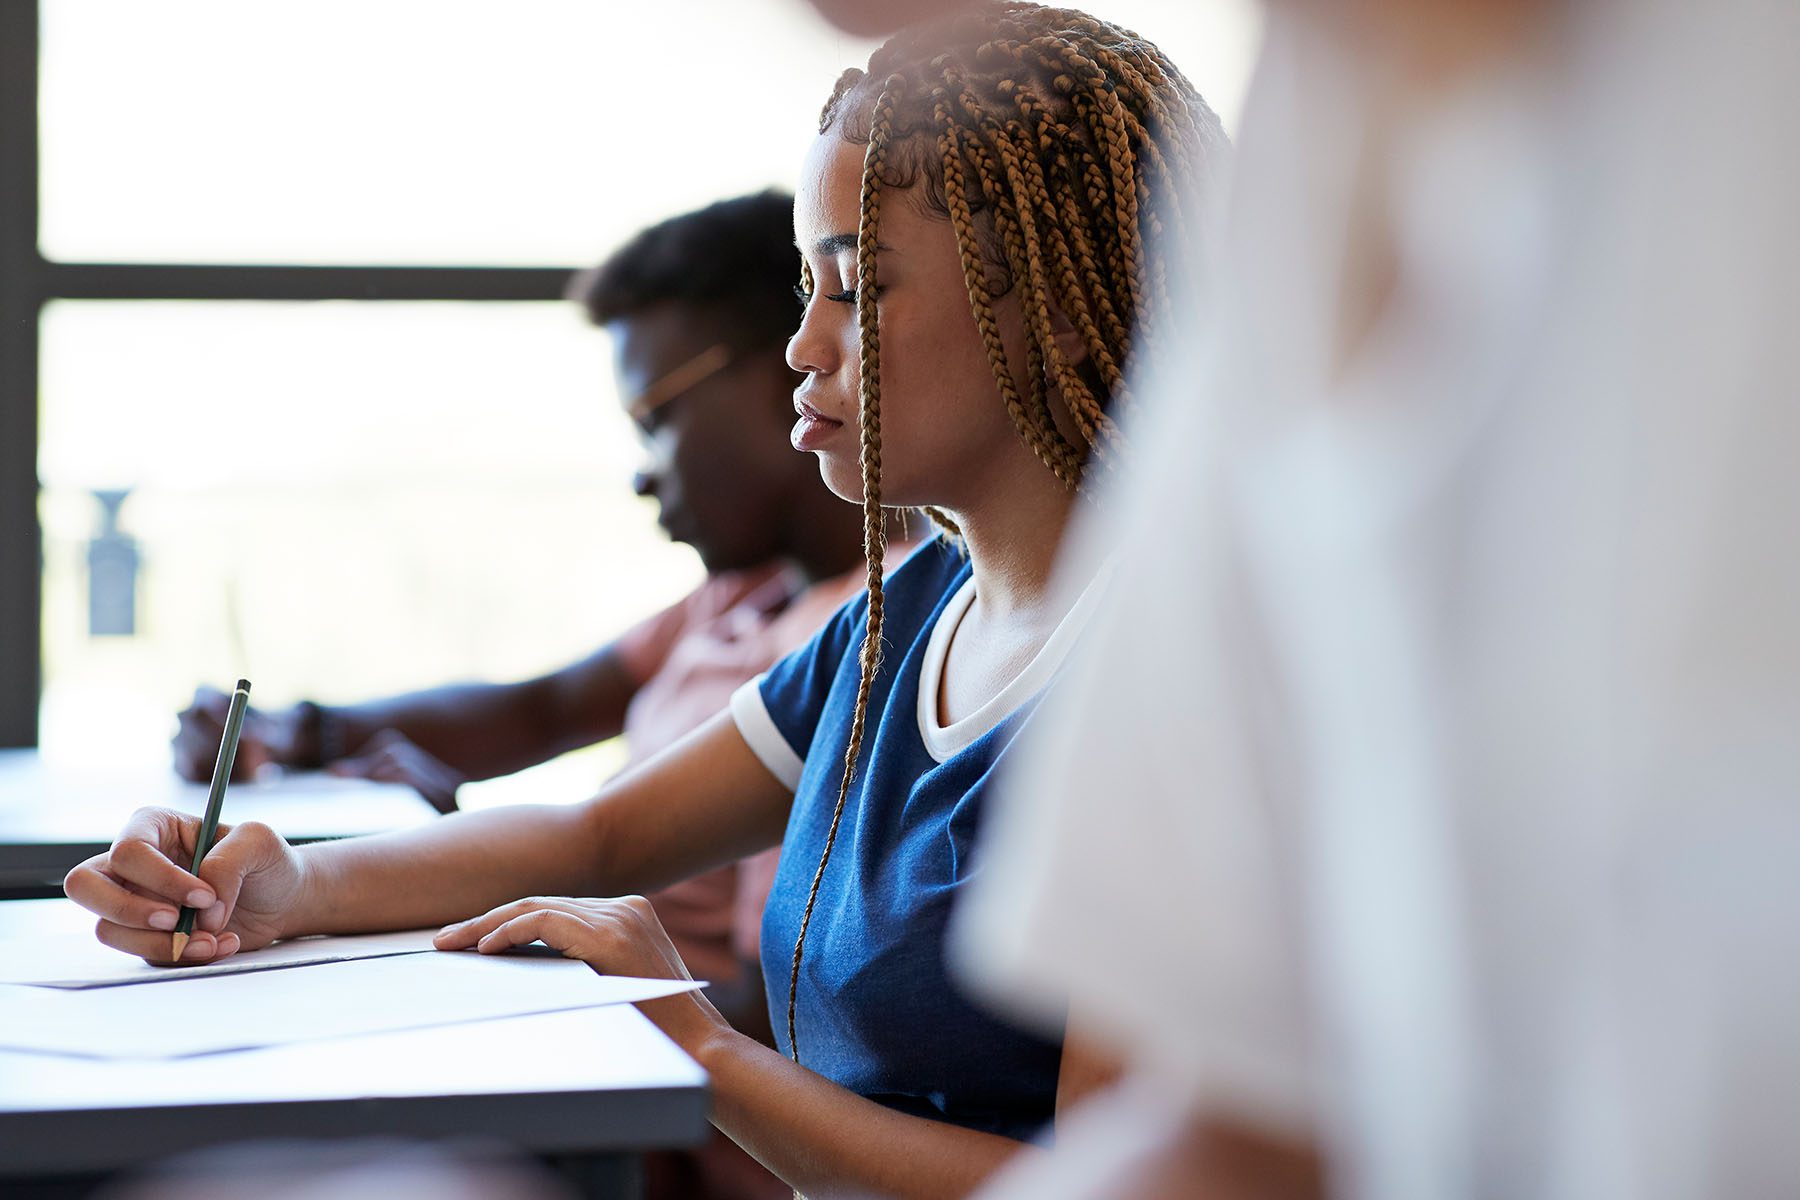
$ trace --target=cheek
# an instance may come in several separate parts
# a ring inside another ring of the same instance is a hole
[[[964,304],[950,310],[922,313],[914,320],[896,319],[882,341],[882,373],[884,478],[899,486],[937,476],[953,487],[957,476],[977,466],[1014,434],[974,319]],[[932,497],[909,497],[911,503],[929,502]]]

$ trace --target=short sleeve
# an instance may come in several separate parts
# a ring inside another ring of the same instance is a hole
[[[860,642],[867,612],[867,600],[860,598],[842,607],[807,644],[775,664],[770,670],[739,688],[733,695],[730,708],[739,731],[760,761],[791,791],[797,787],[807,751],[820,724],[833,686]]]

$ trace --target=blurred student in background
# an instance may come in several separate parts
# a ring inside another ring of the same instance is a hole
[[[1009,1008],[1054,1024],[1065,1003],[1088,1016],[1132,1064],[1132,1083],[1060,1128],[1055,1152],[993,1197],[1259,1196],[1691,1198],[1800,1196],[1800,673],[1800,353],[1800,6],[1756,0],[1471,0],[1269,4],[1269,39],[1244,118],[1216,294],[1192,319],[1200,347],[1157,364],[1145,387],[1147,460],[1074,559],[1118,553],[1117,584],[997,814],[961,940],[964,976]]]
[[[791,195],[773,191],[727,200],[646,229],[596,268],[574,278],[569,293],[612,338],[620,395],[646,442],[646,461],[634,485],[658,503],[660,523],[672,538],[697,550],[709,575],[693,593],[579,661],[543,677],[513,683],[452,685],[349,705],[300,704],[277,712],[250,712],[236,765],[244,775],[266,762],[409,784],[441,811],[454,810],[457,785],[521,770],[567,751],[624,734],[630,766],[646,760],[725,708],[733,691],[805,641],[864,584],[860,516],[823,486],[811,461],[788,444],[797,374],[784,362],[784,346],[798,319]],[[650,900],[695,976],[710,981],[709,995],[735,1026],[766,1041],[771,1037],[758,959],[760,921],[777,854],[769,851],[656,892]],[[226,696],[204,688],[181,717],[174,745],[177,768],[190,779],[207,778],[222,728]],[[722,1138],[709,1170],[735,1172],[743,1181],[713,1180],[716,1194],[755,1194],[774,1180]],[[690,1178],[668,1194],[710,1195]]]

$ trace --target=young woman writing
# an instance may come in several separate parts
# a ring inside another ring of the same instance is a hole
[[[420,830],[293,850],[267,828],[240,825],[218,842],[197,879],[177,867],[195,832],[193,819],[158,809],[139,812],[112,849],[71,873],[67,893],[102,916],[100,940],[151,959],[167,952],[163,921],[184,900],[202,907],[197,956],[229,954],[293,934],[413,927],[453,920],[438,945],[492,952],[538,939],[609,974],[686,977],[686,969],[647,905],[638,893],[780,842],[784,860],[764,918],[763,957],[779,1051],[737,1034],[699,994],[640,1006],[712,1075],[716,1124],[798,1190],[932,1196],[964,1194],[1105,1071],[1074,1034],[1060,1045],[1023,1034],[965,1003],[944,975],[941,946],[948,913],[971,870],[970,851],[989,781],[1079,628],[1086,603],[1060,604],[1048,581],[1059,537],[1085,477],[1126,454],[1113,421],[1129,400],[1124,372],[1133,350],[1162,333],[1167,303],[1160,244],[1180,237],[1180,194],[1222,139],[1212,114],[1153,45],[1073,11],[994,3],[896,37],[838,83],[805,164],[795,212],[806,308],[788,358],[806,378],[796,394],[795,446],[817,455],[826,484],[864,509],[869,594],[840,612],[810,645],[740,692],[727,712],[581,806],[460,814]],[[928,507],[955,537],[932,540],[883,582],[883,505]]]

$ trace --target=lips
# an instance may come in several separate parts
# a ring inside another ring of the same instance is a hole
[[[844,428],[845,422],[828,417],[796,395],[794,405],[798,418],[791,431],[790,440],[795,449],[803,452],[821,449],[838,433]]]

